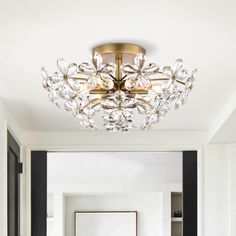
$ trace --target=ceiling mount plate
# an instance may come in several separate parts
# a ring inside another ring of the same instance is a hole
[[[102,54],[108,54],[112,53],[119,54],[136,54],[141,53],[146,54],[146,50],[142,47],[140,45],[125,43],[107,43],[109,44],[105,44],[99,45],[92,49],[92,53],[94,54],[96,52]]]

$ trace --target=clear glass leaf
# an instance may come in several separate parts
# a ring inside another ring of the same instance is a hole
[[[138,104],[137,107],[138,112],[141,114],[145,114],[146,111],[145,106],[146,105],[142,105]]]
[[[191,82],[194,82],[196,79],[197,73],[197,69],[194,69],[192,73],[190,78]]]
[[[128,124],[124,124],[122,127],[121,131],[124,132],[128,132],[132,130],[133,129],[135,129],[135,126],[133,124],[127,123]]]
[[[99,53],[95,52],[92,59],[94,65],[97,70],[99,70],[102,64],[102,60],[103,61],[102,57]]]
[[[149,77],[145,76],[140,76],[139,79],[139,84],[141,88],[146,89],[144,90],[151,89],[149,88],[153,85],[151,85],[151,81]]]
[[[113,74],[111,75],[115,74],[116,70],[116,65],[113,63],[108,63],[110,64],[106,64],[102,67],[101,72],[104,73],[109,74]]]
[[[104,100],[101,104],[102,108],[105,109],[113,109],[117,107],[117,105],[113,100],[107,99],[108,100]]]
[[[65,110],[70,112],[74,112],[76,109],[76,103],[73,101],[68,101],[64,103]]]
[[[177,59],[172,67],[173,74],[175,74],[179,72],[182,68],[183,64],[183,60],[181,59]]]
[[[130,108],[135,108],[137,103],[138,102],[134,99],[128,98],[130,99],[125,100],[122,104],[122,107],[127,108],[125,109]]]
[[[181,81],[185,81],[187,79],[188,75],[188,74],[187,70],[181,69],[183,70],[178,71],[175,76],[176,78],[177,79]]]
[[[94,66],[93,66],[90,64],[86,62],[83,62],[83,63],[79,65],[79,71],[86,75],[90,75],[95,73],[96,72]]]
[[[46,79],[42,79],[42,86],[46,89],[48,86],[48,80]]]
[[[139,53],[135,56],[134,60],[134,64],[137,66],[138,70],[141,70],[144,65],[146,57],[145,56],[143,53]]]
[[[51,89],[49,90],[48,91],[48,96],[49,100],[53,103],[59,108],[60,108],[60,106],[57,92],[55,90]]]
[[[126,75],[133,74],[138,72],[136,68],[132,65],[128,64],[123,64],[121,67],[122,73],[124,73]]]
[[[56,84],[57,83],[64,81],[62,80],[64,79],[62,74],[58,72],[54,72],[51,77],[51,79],[52,83]]]
[[[69,86],[65,84],[60,90],[59,95],[62,99],[69,100],[74,96],[74,92]]]
[[[87,79],[86,83],[89,90],[95,89],[97,86],[97,77],[95,76],[91,76]]]
[[[125,119],[124,123],[125,122],[133,122],[134,120],[134,116],[133,115],[129,110],[123,109],[122,111],[122,115]]]
[[[70,78],[67,80],[68,85],[69,85],[73,90],[78,91],[81,89],[81,84],[79,80]]]
[[[178,99],[175,104],[175,108],[176,110],[179,109],[179,108],[182,104],[180,99]]]
[[[42,86],[45,88],[51,87],[50,77],[48,75],[44,67],[41,68],[42,78],[43,76],[42,82]]]
[[[109,124],[105,124],[105,128],[107,132],[116,132],[117,130],[116,126],[114,125],[116,124],[107,123]]]
[[[171,67],[169,66],[165,66],[162,71],[162,74],[167,77],[170,78],[174,77],[173,76],[173,73]]]
[[[188,88],[184,90],[181,95],[182,96],[181,99],[182,105],[186,104],[190,91],[190,89]]]
[[[43,79],[47,80],[48,79],[48,75],[47,72],[43,66],[41,69],[41,72]]]
[[[87,128],[91,128],[94,129],[96,128],[95,123],[90,115],[87,114],[83,112],[79,113],[75,116],[79,119],[81,125]]]
[[[152,63],[150,64],[141,71],[147,75],[152,75],[156,74],[159,70],[159,66],[156,64]]]
[[[66,75],[68,71],[67,65],[64,59],[63,58],[59,58],[57,61],[57,65],[60,72],[64,75]]]
[[[76,74],[77,74],[78,67],[77,66],[75,63],[73,63],[68,66],[67,76],[70,77]]]
[[[169,79],[170,80],[163,81],[161,84],[161,88],[164,90],[168,90],[171,85],[173,82],[173,80]]]

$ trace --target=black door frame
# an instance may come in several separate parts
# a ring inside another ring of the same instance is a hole
[[[31,151],[31,236],[47,236],[47,151]],[[182,151],[183,155],[183,211],[183,236],[197,236],[198,222],[198,204],[197,206],[198,198],[198,188],[197,184],[198,176],[198,161],[197,150],[191,151]]]
[[[47,151],[31,151],[31,236],[46,236],[47,234]]]
[[[7,199],[8,197],[7,206],[7,215],[8,221],[7,226],[8,230],[8,236],[10,230],[13,226],[11,224],[10,214],[12,214],[12,207],[10,204],[9,199],[10,197],[12,198],[13,196],[9,196],[12,194],[9,181],[10,169],[10,154],[14,156],[14,158],[16,158],[14,178],[15,178],[15,187],[14,185],[15,191],[14,197],[15,201],[14,218],[15,224],[14,235],[16,236],[20,236],[20,185],[20,175],[19,175],[22,171],[22,167],[20,161],[20,147],[13,136],[10,132],[11,131],[7,130],[7,173],[8,177],[7,184]]]

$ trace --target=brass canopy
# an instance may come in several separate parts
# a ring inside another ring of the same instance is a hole
[[[119,54],[136,54],[141,53],[146,54],[146,50],[142,47],[138,45],[134,44],[124,43],[107,43],[109,44],[104,44],[97,46],[91,50],[93,54],[96,52],[102,54],[108,54],[112,53]]]

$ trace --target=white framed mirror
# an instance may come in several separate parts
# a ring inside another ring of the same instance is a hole
[[[82,212],[77,211],[75,214],[75,236],[122,236],[137,236],[137,211],[80,211]]]

